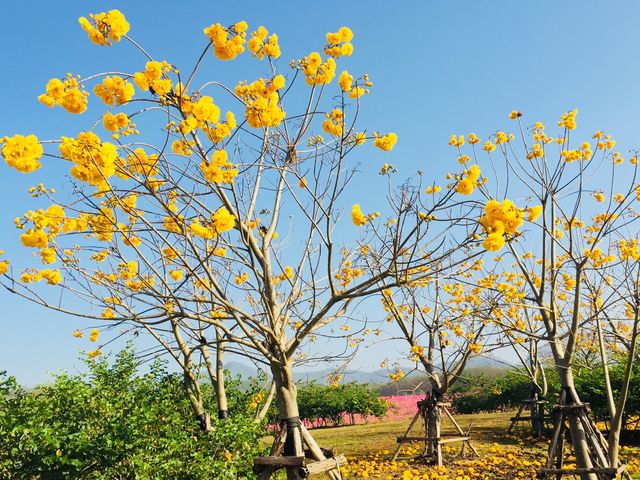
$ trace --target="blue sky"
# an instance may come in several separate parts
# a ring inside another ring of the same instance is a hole
[[[396,131],[400,142],[390,155],[370,151],[358,160],[375,172],[383,161],[394,163],[406,177],[421,168],[437,179],[456,162],[447,141],[450,134],[475,132],[482,137],[509,126],[508,113],[515,108],[525,113],[525,124],[540,120],[552,125],[564,111],[579,107],[578,128],[587,139],[596,129],[605,129],[617,139],[621,153],[640,144],[637,117],[640,105],[637,21],[640,17],[640,3],[630,1],[608,2],[585,1],[491,2],[466,1],[346,2],[198,2],[194,1],[116,2],[95,1],[29,2],[2,0],[3,27],[0,31],[0,47],[4,70],[0,92],[0,135],[36,133],[42,139],[74,134],[87,126],[88,118],[73,118],[59,109],[48,109],[36,102],[49,78],[71,72],[85,75],[108,70],[141,71],[144,60],[127,45],[120,44],[108,49],[92,45],[76,21],[79,16],[115,8],[121,9],[131,23],[130,35],[160,59],[166,59],[186,70],[198,56],[206,41],[201,29],[213,23],[231,24],[244,18],[252,30],[261,24],[280,35],[283,71],[289,60],[322,48],[325,33],[346,24],[354,30],[355,55],[338,66],[354,73],[368,72],[375,85],[371,94],[365,100],[363,122],[382,131]],[[78,348],[88,346],[71,338],[71,330],[87,324],[42,310],[1,290],[0,299],[0,370],[7,369],[26,385],[44,381],[49,371],[78,368]],[[10,258],[20,250],[12,220],[30,207],[26,188],[46,179],[51,170],[43,169],[43,175],[28,177],[3,166],[0,171],[0,245]],[[221,64],[208,57],[207,72],[234,80],[246,78],[244,63],[236,67]],[[374,182],[377,175],[364,175],[364,183]],[[373,196],[360,198],[362,203],[377,201]]]

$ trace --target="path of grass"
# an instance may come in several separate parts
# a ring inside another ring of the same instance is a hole
[[[421,449],[417,443],[407,447],[407,455],[397,462],[391,462],[390,458],[397,444],[396,437],[402,435],[408,426],[409,420],[392,420],[352,426],[315,429],[311,432],[321,446],[333,449],[348,456],[349,463],[344,469],[346,478],[378,478],[411,480],[536,479],[537,472],[545,458],[548,440],[536,440],[529,436],[529,431],[524,426],[510,435],[505,434],[512,411],[486,414],[459,415],[455,418],[464,430],[472,422],[472,442],[481,454],[481,459],[458,460],[459,444],[445,445],[446,468],[440,469],[422,464],[414,459]],[[634,478],[640,479],[640,448],[623,448],[622,453]],[[453,431],[446,421],[443,425],[443,431]]]

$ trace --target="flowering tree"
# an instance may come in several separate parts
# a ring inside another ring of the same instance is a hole
[[[602,132],[593,134],[595,145],[588,141],[576,143],[572,136],[576,123],[576,110],[563,114],[558,125],[560,129],[557,135],[549,135],[544,125],[538,121],[528,130],[521,124],[519,112],[513,111],[509,118],[518,122],[519,142],[514,135],[500,131],[483,147],[496,167],[509,173],[504,193],[518,196],[531,203],[528,228],[522,237],[508,244],[502,257],[504,275],[511,278],[511,295],[503,297],[508,301],[504,322],[519,339],[529,337],[543,341],[551,353],[562,389],[560,410],[585,412],[575,387],[573,373],[577,352],[600,334],[600,323],[607,321],[609,336],[626,345],[625,355],[632,361],[637,337],[636,302],[632,293],[637,291],[637,278],[631,265],[638,259],[635,203],[638,197],[636,156],[626,161],[619,152],[612,152],[616,142]],[[604,470],[618,467],[616,434],[609,435],[609,455],[595,427],[577,413],[567,417],[577,464],[582,478],[610,478]],[[623,390],[612,414],[621,414],[626,394]],[[504,227],[499,223],[484,222],[486,230],[499,230]],[[624,335],[617,323],[621,317],[625,326]],[[487,216],[491,217],[492,207],[487,203]],[[607,348],[600,348],[604,359]],[[561,446],[561,437],[555,444]]]
[[[406,184],[390,189],[386,214],[364,213],[359,203],[348,207],[343,200],[358,166],[346,157],[369,140],[382,151],[392,150],[397,135],[356,130],[361,98],[373,86],[366,75],[355,77],[345,71],[339,74],[337,88],[331,86],[340,57],[352,55],[352,31],[345,27],[327,35],[323,57],[315,51],[291,64],[286,76],[278,71],[279,38],[261,26],[251,33],[244,21],[227,27],[215,23],[203,31],[209,41],[195,66],[185,76],[173,61],[155,60],[127,35],[130,26],[117,10],[79,19],[93,44],[108,46],[125,39],[139,51],[146,65],[135,73],[100,73],[84,78],[73,76],[50,80],[40,102],[78,115],[87,109],[89,83],[95,83],[93,91],[106,107],[98,124],[76,136],[41,142],[34,135],[3,138],[2,154],[9,166],[27,174],[40,169],[42,156],[68,164],[74,192],[63,198],[41,185],[32,194],[50,202],[16,220],[24,247],[36,249],[44,267],[30,267],[14,273],[5,259],[0,264],[4,287],[47,308],[147,333],[174,356],[185,373],[185,385],[195,412],[206,430],[208,415],[202,401],[194,360],[199,355],[207,361],[210,347],[216,349],[218,372],[223,349],[267,363],[273,377],[278,413],[285,427],[274,443],[273,455],[303,456],[303,440],[318,460],[325,456],[300,421],[292,366],[302,345],[326,330],[329,324],[347,314],[354,301],[438,272],[438,263],[466,242],[447,242],[449,225],[468,222],[469,214],[453,215],[452,208],[471,209],[449,197],[436,203],[422,197],[421,186]],[[230,62],[248,49],[266,76],[230,87],[202,76],[199,67],[211,57]],[[223,379],[208,360],[211,377],[218,387],[218,409],[225,411]],[[288,478],[298,478],[299,470],[288,468]],[[350,222],[341,219],[344,208],[350,209]],[[479,170],[462,174],[477,181]],[[241,109],[243,118],[237,121],[233,109]],[[56,287],[54,291],[38,286],[43,282]],[[392,166],[385,165],[381,173],[390,173]]]

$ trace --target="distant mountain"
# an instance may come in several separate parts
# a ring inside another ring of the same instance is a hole
[[[385,369],[379,369],[372,371],[367,371],[360,369],[354,369],[341,372],[343,376],[342,382],[350,382],[367,383],[373,385],[382,385],[389,383],[389,371]],[[483,357],[474,357],[469,362],[464,372],[472,375],[482,372],[489,376],[493,376],[502,370],[511,366],[508,362],[500,361],[491,358]],[[324,369],[314,370],[299,368],[294,371],[294,376],[296,380],[301,382],[312,381],[316,381],[320,383],[326,382],[329,375],[335,372],[335,369],[328,368]],[[245,380],[258,375],[258,370],[255,366],[236,361],[231,361],[224,366],[234,375],[239,375]],[[423,375],[421,369],[414,370],[414,365],[400,365],[401,369],[406,372],[411,372],[410,376],[415,382],[415,378]]]

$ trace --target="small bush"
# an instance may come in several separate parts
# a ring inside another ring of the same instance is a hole
[[[20,389],[14,380],[5,375],[0,378],[0,478],[17,479],[133,479],[140,480],[161,479],[208,480],[214,478],[253,478],[251,467],[253,457],[260,454],[260,439],[265,433],[264,426],[253,423],[253,415],[240,409],[245,402],[243,393],[233,389],[235,384],[230,381],[233,415],[227,422],[212,419],[214,428],[210,434],[201,433],[184,393],[179,375],[167,373],[164,364],[158,361],[153,364],[150,373],[140,376],[136,375],[137,365],[133,351],[128,348],[117,355],[113,364],[104,359],[88,361],[89,373],[85,375],[57,375],[52,385],[29,392]]]

